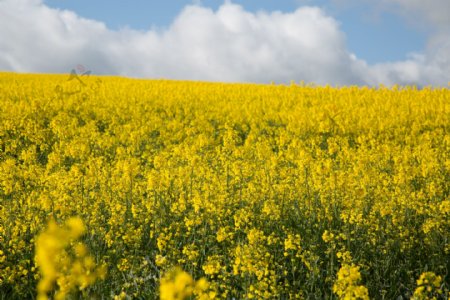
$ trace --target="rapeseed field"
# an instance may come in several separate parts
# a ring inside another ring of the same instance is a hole
[[[450,92],[447,88],[381,87],[319,87],[301,84],[280,85],[232,84],[59,75],[24,75],[0,72],[0,299],[402,299],[445,299],[449,297],[450,275]]]

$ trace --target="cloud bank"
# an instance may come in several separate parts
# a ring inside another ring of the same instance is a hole
[[[368,85],[387,84],[446,85],[450,80],[450,41],[447,30],[437,30],[425,52],[411,56],[408,60],[375,65],[369,65],[347,50],[345,33],[340,30],[339,23],[318,7],[301,7],[291,13],[271,12],[247,12],[240,6],[227,1],[216,12],[200,5],[187,5],[168,28],[143,31],[124,29],[116,31],[108,29],[103,23],[83,18],[70,11],[53,9],[47,6],[40,0],[0,0],[0,71],[66,73],[79,62],[99,74],[112,74],[137,77],[239,82],[287,82],[291,80],[336,85]],[[436,19],[436,27],[445,28],[446,20],[440,15],[430,11],[427,20]],[[403,0],[383,0],[397,2],[402,5]]]

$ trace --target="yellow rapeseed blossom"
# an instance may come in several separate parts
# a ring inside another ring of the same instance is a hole
[[[417,300],[434,299],[438,299],[443,293],[442,288],[441,290],[442,277],[437,275],[432,272],[423,272],[417,281],[417,287],[414,292],[412,299]]]
[[[208,282],[203,278],[196,281],[187,273],[177,268],[167,273],[161,280],[160,291],[160,300],[183,300],[193,296],[197,299],[205,300],[214,298],[215,294],[214,292],[208,292],[209,286]]]
[[[54,284],[58,287],[55,294],[55,299],[64,299],[77,286],[81,291],[93,283],[99,278],[105,278],[105,268],[95,268],[95,264],[93,258],[88,255],[86,247],[77,241],[85,231],[85,226],[80,218],[71,218],[66,221],[64,226],[60,227],[54,221],[50,221],[46,230],[39,235],[36,240],[36,254],[35,258],[36,264],[42,275],[37,287],[38,291],[38,299],[48,299],[48,293],[54,289]]]
[[[361,277],[359,270],[359,267],[352,265],[343,265],[340,269],[337,274],[337,279],[333,286],[333,291],[338,295],[339,299],[351,300],[352,299],[362,299],[367,300],[369,299],[367,287],[359,284]]]
[[[0,298],[17,299],[40,297],[153,299],[169,294],[176,278],[161,276],[178,266],[190,274],[181,275],[176,286],[185,286],[193,299],[196,285],[192,278],[204,278],[208,283],[207,296],[222,299],[317,299],[339,297],[410,298],[415,290],[417,297],[446,297],[449,293],[448,263],[450,252],[450,89],[434,87],[336,87],[299,84],[240,84],[134,79],[105,76],[82,76],[82,83],[69,75],[0,73]],[[108,267],[107,280],[95,280],[103,274],[95,265]],[[428,272],[439,275],[427,275],[416,285],[417,277]],[[363,282],[357,266],[364,270]],[[440,275],[439,287],[434,283]]]

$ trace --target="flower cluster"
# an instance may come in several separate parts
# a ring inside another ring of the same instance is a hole
[[[96,268],[94,259],[87,252],[86,246],[82,243],[77,241],[85,231],[84,224],[80,218],[69,218],[64,227],[59,227],[56,223],[52,221],[48,224],[48,228],[37,237],[36,242],[36,265],[39,269],[42,275],[37,287],[39,300],[48,299],[48,293],[53,291],[55,282],[58,288],[54,295],[55,299],[65,299],[67,295],[77,287],[82,290],[92,284],[99,278],[105,278],[105,268]]]
[[[432,272],[423,272],[417,281],[417,287],[414,292],[413,299],[416,300],[435,299],[439,299],[439,297],[443,296],[443,292],[441,288],[442,281],[442,277],[437,275]]]
[[[343,265],[340,269],[337,274],[337,279],[333,287],[333,291],[338,295],[339,299],[358,299],[367,300],[369,299],[367,287],[358,284],[361,279],[361,275],[359,271],[359,267],[352,265]]]
[[[160,300],[182,300],[187,299],[192,296],[195,296],[196,299],[203,300],[214,299],[216,293],[212,292],[208,292],[209,285],[207,281],[203,278],[196,281],[187,273],[177,268],[169,272],[161,279],[160,290]]]

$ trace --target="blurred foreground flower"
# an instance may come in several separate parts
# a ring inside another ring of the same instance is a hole
[[[46,230],[39,235],[36,240],[36,250],[35,261],[40,270],[41,278],[37,286],[38,300],[48,299],[48,293],[53,292],[55,283],[58,287],[54,294],[54,299],[63,299],[77,287],[81,290],[92,284],[99,278],[103,279],[106,274],[106,269],[104,266],[96,268],[94,260],[88,253],[86,246],[82,243],[76,241],[85,233],[85,227],[81,218],[69,218],[64,226],[58,226],[54,221],[50,221]]]
[[[187,273],[178,268],[177,268],[167,273],[161,280],[160,289],[160,300],[181,300],[186,299],[195,295],[195,299],[207,300],[208,299],[214,299],[216,294],[212,291],[208,292],[209,288],[209,284],[206,279],[202,278],[196,281]]]

